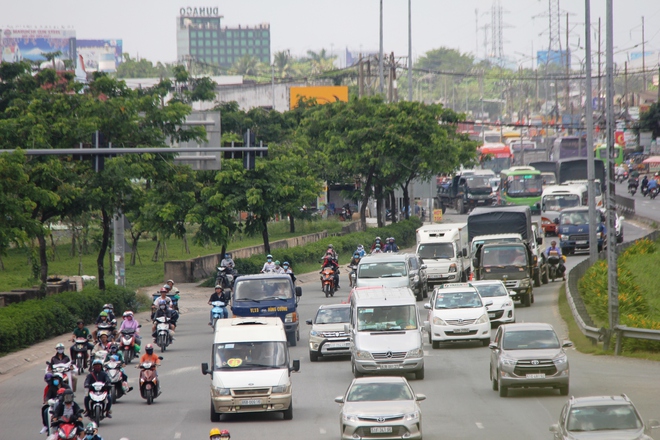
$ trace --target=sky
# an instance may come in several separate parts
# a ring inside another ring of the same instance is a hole
[[[293,55],[303,55],[309,50],[317,51],[323,48],[334,53],[347,48],[352,51],[377,51],[379,46],[379,0],[236,0],[220,2],[216,0],[58,0],[7,0],[0,15],[0,28],[9,27],[17,28],[49,26],[74,28],[78,39],[122,39],[124,51],[153,61],[172,62],[176,60],[176,18],[181,7],[218,7],[223,26],[271,24],[271,53],[289,49]],[[429,50],[443,46],[484,57],[484,29],[476,29],[491,22],[490,13],[494,0],[412,0],[413,58],[417,58]],[[503,9],[503,46],[505,55],[526,67],[531,67],[531,52],[548,48],[548,0],[498,0]],[[657,66],[660,50],[660,2],[656,0],[613,0],[615,61],[622,64],[630,52],[641,52],[642,32],[642,15],[645,19],[646,52],[656,52],[646,58],[647,66]],[[404,0],[383,0],[384,18],[384,53],[394,52],[395,56],[408,56],[408,2]],[[584,57],[584,51],[575,47],[584,45],[584,0],[559,0],[563,14],[560,27],[563,48],[565,44],[565,12],[569,12],[569,45],[575,55],[573,63]],[[592,23],[596,24],[601,16],[603,51],[605,46],[605,0],[592,0]],[[596,39],[591,46],[596,51]]]

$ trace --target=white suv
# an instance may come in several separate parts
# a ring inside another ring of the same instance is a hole
[[[476,288],[467,283],[451,283],[438,286],[433,293],[430,302],[423,305],[428,311],[428,320],[425,324],[429,335],[429,341],[434,348],[439,348],[440,343],[477,340],[482,342],[483,346],[488,346],[490,342],[491,328],[487,307],[493,305],[492,301],[483,302]]]
[[[493,305],[488,307],[488,315],[491,323],[496,324],[511,323],[515,322],[515,313],[513,301],[503,282],[498,280],[485,280],[483,281],[473,281],[469,283],[475,287],[484,301],[491,301]]]

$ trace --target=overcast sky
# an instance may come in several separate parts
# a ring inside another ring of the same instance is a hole
[[[357,51],[377,50],[379,39],[379,0],[239,0],[221,2],[210,0],[58,0],[15,0],[4,3],[0,20],[0,27],[51,26],[73,26],[79,39],[122,39],[124,51],[155,61],[172,62],[176,60],[176,18],[181,7],[218,7],[220,14],[224,16],[223,25],[255,25],[266,22],[271,24],[271,52],[290,49],[293,55],[303,55],[308,50],[331,49],[336,52],[345,48]],[[412,0],[413,40],[413,54],[415,58],[434,48],[445,46],[483,56],[484,31],[475,29],[491,22],[489,13],[494,0]],[[528,66],[531,52],[548,47],[548,0],[499,0],[504,9],[503,20],[504,52]],[[657,65],[660,48],[660,0],[614,0],[614,45],[620,53],[615,56],[618,63],[626,60],[626,52],[641,51],[642,32],[641,21],[645,15],[646,50],[656,54],[646,58],[647,65]],[[384,50],[402,56],[407,55],[407,0],[384,0]],[[584,44],[584,0],[560,0],[561,9],[569,13],[570,45]],[[605,0],[592,0],[592,24],[602,17],[603,51],[605,42]],[[562,47],[565,39],[565,15],[561,19]],[[577,51],[575,56],[584,57],[583,51]]]

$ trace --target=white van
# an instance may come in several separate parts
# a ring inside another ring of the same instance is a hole
[[[216,325],[211,364],[202,363],[202,374],[211,374],[211,400],[210,417],[212,422],[218,422],[221,414],[230,414],[252,412],[282,412],[285,420],[291,420],[293,416],[291,371],[299,371],[300,361],[295,359],[291,368],[286,335],[281,319],[274,317],[220,319]]]
[[[389,374],[414,373],[417,379],[424,379],[424,359],[422,331],[417,310],[415,297],[409,288],[388,288],[382,287],[359,287],[352,289],[351,300],[350,324],[346,327],[352,339],[351,358],[352,371],[356,378],[368,374]]]
[[[376,254],[367,255],[361,259],[358,265],[355,283],[355,287],[385,286],[383,287],[409,287],[414,293],[419,301],[428,296],[428,283],[426,279],[426,265],[418,265],[417,257],[413,254],[403,253],[380,253]]]
[[[428,284],[433,285],[448,282],[455,282],[466,281],[469,277],[471,270],[471,263],[468,253],[468,236],[466,223],[449,223],[447,224],[435,224],[422,226],[416,230],[416,239],[417,243],[416,252],[427,266]]]

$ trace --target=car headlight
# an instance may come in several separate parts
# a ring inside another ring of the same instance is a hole
[[[310,336],[321,336],[321,333],[315,330],[311,330],[310,332]]]
[[[488,315],[489,314],[484,314],[474,323],[477,324],[482,324],[489,323],[490,321]]]
[[[433,319],[433,324],[436,325],[445,326],[447,325],[445,321],[442,319],[436,316],[434,316]]]
[[[471,193],[467,193],[467,195],[466,195],[468,199],[472,199],[474,197]]]
[[[457,272],[457,265],[453,263],[452,263],[449,268],[449,273],[453,273]]]
[[[419,348],[408,351],[406,358],[407,357],[410,358],[415,358],[422,357],[423,355],[423,350],[420,348]]]
[[[501,307],[503,308],[510,307],[514,304],[510,301],[507,301],[503,303]]]
[[[522,279],[520,282],[519,286],[522,287],[529,287],[530,285],[530,280],[528,279]]]
[[[295,312],[291,312],[293,313],[288,313],[286,316],[285,314],[285,318],[284,322],[286,323],[290,323],[297,322],[298,318],[297,317],[297,313]]]
[[[561,354],[553,358],[553,362],[558,365],[567,363],[567,357],[565,354]]]
[[[342,418],[344,422],[358,422],[358,417],[357,415],[347,414],[342,414]]]
[[[373,357],[370,352],[361,350],[357,350],[355,354],[355,358],[361,360],[371,360],[374,358]]]
[[[279,385],[272,388],[272,393],[286,393],[288,390],[289,389],[289,385],[287,384],[283,385]]]
[[[515,359],[503,356],[500,359],[501,364],[505,366],[515,366],[517,361]]]
[[[559,235],[560,241],[567,241],[569,238],[569,236],[567,235],[561,234]]]
[[[214,387],[212,388],[215,396],[227,396],[231,394],[230,389],[228,388],[224,388]]]
[[[419,415],[419,411],[414,411],[414,412],[406,414],[405,413],[404,419],[405,421],[409,421],[419,419],[420,413]]]

